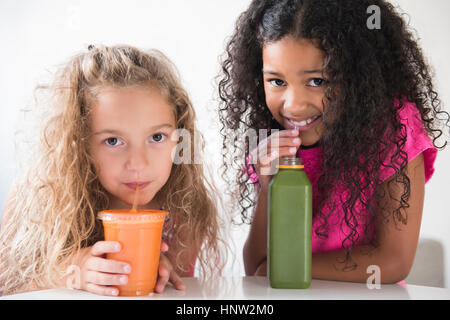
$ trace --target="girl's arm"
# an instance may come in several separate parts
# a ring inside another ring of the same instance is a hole
[[[342,272],[342,264],[336,264],[336,260],[344,257],[344,251],[318,253],[313,255],[312,268],[313,277],[318,279],[339,280],[357,282],[365,282],[369,276],[366,269],[373,264],[380,268],[381,283],[394,283],[405,279],[408,275],[413,264],[419,236],[423,208],[425,183],[424,163],[422,153],[407,164],[406,173],[410,180],[410,191],[409,208],[405,209],[407,217],[407,224],[395,223],[391,214],[388,221],[381,221],[382,212],[377,212],[375,225],[379,246],[368,253],[369,246],[362,246],[354,248],[350,255],[358,265],[357,270],[346,272]],[[402,188],[399,183],[391,182],[394,186],[393,195],[395,199],[400,199]],[[389,196],[385,204],[391,212],[397,204]],[[388,180],[381,185],[388,196],[387,186]],[[332,265],[336,265],[337,269]]]
[[[267,251],[267,208],[268,184],[262,184],[259,193],[250,228],[249,234],[243,248],[243,258],[246,275],[254,275],[258,267],[265,262]]]
[[[380,267],[381,283],[394,283],[405,279],[409,273],[414,260],[420,229],[424,198],[425,175],[423,158],[420,154],[407,165],[406,172],[410,180],[410,192],[409,207],[405,211],[408,217],[406,225],[394,222],[391,215],[387,222],[380,219],[381,213],[377,214],[376,225],[376,234],[379,244],[377,248],[369,246],[357,246],[351,252],[351,258],[357,263],[358,267],[351,271],[342,271],[343,263],[337,263],[345,258],[344,250],[316,253],[312,255],[312,277],[316,279],[332,280],[356,282],[366,282],[371,274],[367,274],[367,268],[372,265]],[[248,274],[264,275],[266,270],[266,261],[264,260],[258,265],[252,264],[251,257],[243,260],[248,263]],[[400,185],[393,182],[394,188],[394,198],[399,199],[403,190]],[[396,203],[390,199],[386,199],[385,205],[393,210]],[[380,186],[387,191],[387,180]],[[255,211],[255,218],[258,213]],[[266,233],[261,231],[261,235]],[[251,239],[250,235],[247,242]]]

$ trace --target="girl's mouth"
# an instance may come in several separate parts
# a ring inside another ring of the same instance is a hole
[[[146,186],[150,184],[150,181],[146,181],[148,182],[135,182],[125,183],[126,186],[133,190],[137,190],[135,189],[139,186],[140,191],[141,190],[145,188]]]
[[[305,131],[310,129],[320,122],[318,121],[321,117],[321,115],[318,116],[316,116],[309,118],[301,120],[296,120],[284,117],[286,125],[286,129],[297,129],[300,131]]]

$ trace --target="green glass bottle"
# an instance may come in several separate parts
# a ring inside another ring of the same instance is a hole
[[[275,288],[296,289],[304,289],[309,288],[311,281],[312,239],[312,185],[303,169],[301,158],[281,158],[277,173],[269,184],[268,203],[268,273],[271,287]]]

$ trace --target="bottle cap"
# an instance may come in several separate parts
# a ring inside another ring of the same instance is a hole
[[[293,157],[282,157],[280,160],[280,164],[277,165],[277,168],[286,169],[303,169],[304,167],[303,163],[302,165],[302,160],[301,158]]]

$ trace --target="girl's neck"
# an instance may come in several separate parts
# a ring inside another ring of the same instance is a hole
[[[320,144],[320,140],[315,143],[311,145],[306,146],[302,145],[301,144],[300,149],[307,150],[307,149],[311,149],[319,146]]]

